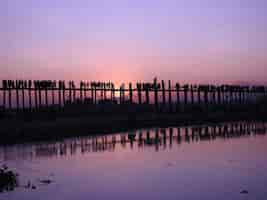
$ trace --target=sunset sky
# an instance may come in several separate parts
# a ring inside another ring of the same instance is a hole
[[[117,83],[141,80],[152,80],[155,76],[159,79],[169,79],[182,82],[237,83],[267,83],[267,0],[179,0],[94,0],[0,0],[0,79],[39,79],[110,80]]]

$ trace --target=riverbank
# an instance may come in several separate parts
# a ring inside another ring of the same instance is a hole
[[[0,131],[1,137],[0,144],[4,144],[21,143],[30,141],[51,140],[61,139],[67,137],[102,134],[123,131],[140,128],[149,127],[157,127],[176,126],[197,124],[206,123],[211,123],[233,121],[252,121],[254,120],[267,121],[267,113],[265,110],[259,111],[253,111],[246,112],[216,111],[210,112],[180,113],[164,113],[120,114],[91,115],[87,116],[78,116],[54,118],[49,118],[45,120],[35,119],[28,120],[12,118],[8,119],[0,119],[1,124]]]
[[[9,191],[14,190],[14,188],[18,186],[17,176],[18,176],[17,174],[10,170],[9,170],[7,166],[2,166],[4,167],[0,167],[0,193],[4,191]]]

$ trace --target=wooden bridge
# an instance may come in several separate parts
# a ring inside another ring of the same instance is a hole
[[[267,97],[267,86],[252,86],[230,85],[204,85],[186,84],[182,85],[178,83],[172,84],[170,80],[166,84],[164,80],[158,82],[155,78],[151,83],[147,82],[137,82],[136,84],[130,83],[128,85],[124,84],[116,88],[113,82],[96,82],[80,81],[78,85],[73,81],[33,80],[2,80],[2,84],[0,87],[0,107],[2,111],[29,111],[52,108],[60,109],[70,105],[98,105],[102,104],[115,105],[131,104],[140,105],[151,105],[156,108],[165,106],[173,110],[172,107],[178,108],[182,106],[191,105],[201,105],[205,106],[212,105],[244,105],[257,102]]]

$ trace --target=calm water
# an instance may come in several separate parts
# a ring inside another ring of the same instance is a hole
[[[25,199],[29,200],[54,199],[60,200],[87,199],[123,199],[201,199],[210,200],[219,199],[235,200],[244,199],[267,200],[267,141],[266,132],[267,124],[257,123],[241,123],[218,124],[210,126],[204,126],[158,129],[142,129],[135,131],[95,137],[75,138],[57,142],[28,144],[5,147],[0,147],[0,161],[18,172],[20,185],[15,191],[0,193],[0,200]],[[29,181],[36,186],[35,190],[24,188]],[[40,183],[44,179],[48,179],[53,182],[49,184]],[[248,194],[241,194],[242,190],[247,190]]]

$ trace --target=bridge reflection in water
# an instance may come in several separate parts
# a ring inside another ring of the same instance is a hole
[[[255,137],[259,135],[265,135],[267,130],[267,123],[261,122],[236,122],[232,123],[225,123],[184,127],[157,128],[133,130],[128,132],[108,135],[92,136],[77,138],[73,138],[55,142],[48,142],[29,144],[25,144],[9,146],[4,146],[0,147],[0,161],[14,160],[19,159],[28,160],[49,157],[56,157],[61,156],[74,155],[77,153],[83,154],[93,152],[114,152],[119,145],[122,149],[127,148],[133,149],[134,148],[153,148],[157,151],[161,151],[183,143],[197,143],[203,141],[212,141],[216,139],[221,139],[225,140],[234,138],[247,137]]]

